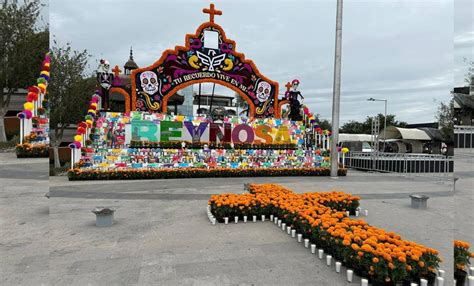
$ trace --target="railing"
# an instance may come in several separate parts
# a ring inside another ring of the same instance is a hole
[[[455,148],[474,148],[474,126],[463,126],[457,125],[455,126],[454,127],[454,144]]]
[[[454,163],[453,157],[440,155],[426,154],[407,154],[372,152],[350,152],[345,156],[344,163],[347,167],[358,169],[391,173],[400,173],[408,175],[435,175],[445,177],[453,177]]]

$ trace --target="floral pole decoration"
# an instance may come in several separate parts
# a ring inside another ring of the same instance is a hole
[[[29,87],[26,99],[26,101],[23,105],[24,110],[17,114],[17,116],[20,120],[21,125],[20,136],[20,144],[22,144],[23,140],[26,135],[25,133],[29,133],[32,127],[30,119],[34,118],[36,116],[41,115],[45,113],[44,107],[48,104],[45,99],[47,88],[48,83],[50,76],[50,57],[48,53],[42,63],[42,69],[39,77],[37,81],[36,85]]]
[[[77,127],[76,134],[73,142],[68,145],[71,149],[71,168],[73,168],[74,164],[80,160],[80,152],[81,148],[86,145],[85,144],[86,139],[89,135],[91,127],[92,129],[93,124],[97,117],[98,108],[98,104],[100,99],[99,91],[97,89],[91,99],[89,105],[87,113],[84,121],[80,122]]]
[[[360,198],[341,192],[313,193],[296,194],[282,186],[270,184],[259,185],[252,184],[248,186],[249,194],[228,194],[212,195],[208,203],[212,214],[218,222],[223,222],[225,217],[262,215],[273,216],[279,219],[293,230],[318,247],[318,253],[324,252],[360,276],[367,278],[374,285],[393,285],[401,283],[419,282],[421,278],[430,281],[434,281],[441,260],[437,250],[409,241],[402,239],[400,235],[370,225],[363,220],[349,218],[346,212],[353,213],[358,207]]]

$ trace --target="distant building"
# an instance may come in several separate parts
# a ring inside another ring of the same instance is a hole
[[[471,81],[471,85],[464,87],[458,87],[454,88],[452,93],[454,102],[453,120],[455,125],[468,126],[474,126],[474,75]]]

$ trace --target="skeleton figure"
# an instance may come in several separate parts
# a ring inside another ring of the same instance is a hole
[[[151,95],[155,94],[158,90],[159,89],[157,76],[154,72],[150,71],[146,71],[142,73],[141,72],[140,78],[141,86],[144,91],[150,95]]]
[[[270,96],[271,86],[270,84],[265,81],[261,81],[257,86],[257,88],[256,95],[258,100],[263,103],[263,102],[267,101]]]
[[[98,65],[97,72],[100,73],[109,73],[110,64],[109,63],[107,60],[101,59],[100,62],[99,67]]]

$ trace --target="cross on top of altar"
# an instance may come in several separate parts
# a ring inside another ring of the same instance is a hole
[[[212,23],[214,23],[214,16],[217,15],[222,15],[222,11],[215,9],[214,3],[213,5],[211,2],[209,10],[208,8],[204,8],[203,11],[203,13],[209,14],[210,19],[208,20]]]

